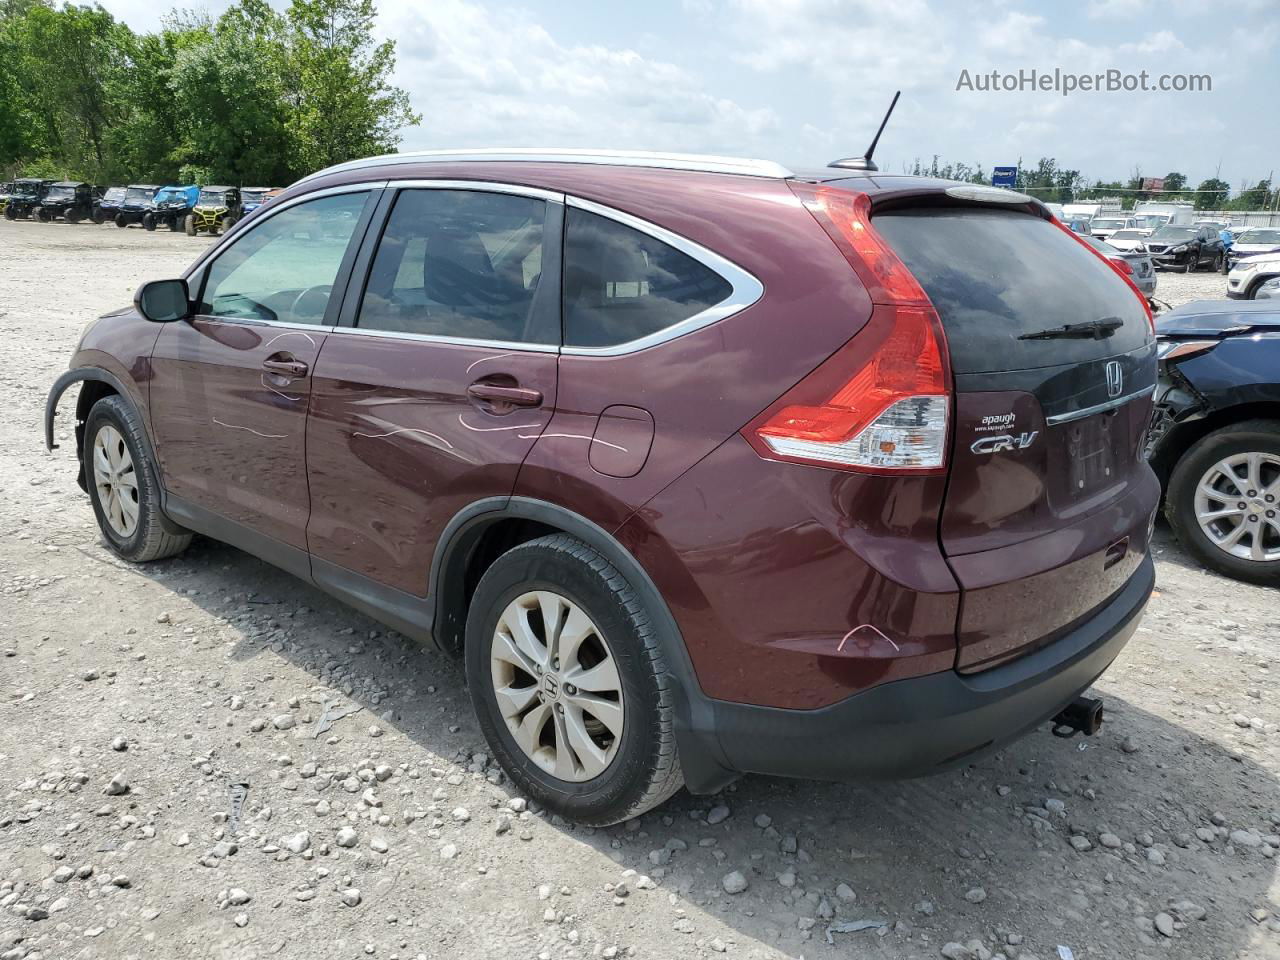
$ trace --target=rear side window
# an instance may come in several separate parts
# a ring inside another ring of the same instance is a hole
[[[1013,211],[922,208],[875,215],[875,229],[888,241],[920,283],[940,314],[955,373],[982,373],[1074,363],[1128,352],[1143,346],[1150,331],[1145,311],[1131,287],[1074,239],[1044,219]],[[1022,340],[1018,337],[1063,325],[1117,318],[1125,325],[1103,340],[1077,339]]]
[[[461,190],[406,189],[398,196],[378,247],[359,314],[358,328],[491,341],[532,342],[549,339],[537,329],[534,303],[542,273],[543,240],[546,205],[542,200],[514,195]]]
[[[605,347],[621,345],[658,332],[690,318],[730,297],[732,285],[715,271],[666,243],[621,223],[571,206],[567,212],[564,278],[564,334],[566,346]]]

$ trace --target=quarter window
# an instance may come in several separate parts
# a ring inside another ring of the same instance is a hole
[[[397,198],[376,251],[356,325],[364,329],[493,341],[536,342],[549,339],[538,331],[534,298],[541,283],[546,202],[512,194],[440,189],[406,189]]]
[[[732,285],[712,269],[666,243],[619,222],[576,208],[568,209],[566,224],[564,313],[565,341],[567,346],[602,347],[625,344],[673,326],[725,300],[732,293]]]
[[[284,209],[257,224],[214,260],[208,271],[199,312],[207,316],[314,324],[324,323],[333,286],[369,193],[363,191],[317,198]]]

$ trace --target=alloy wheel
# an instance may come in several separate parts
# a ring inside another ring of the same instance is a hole
[[[139,515],[137,474],[129,450],[121,433],[110,423],[102,425],[94,437],[92,459],[93,478],[103,514],[113,532],[123,539],[131,537],[137,528]]]
[[[1196,519],[1203,533],[1217,548],[1237,558],[1258,562],[1280,561],[1280,456],[1261,452],[1247,452],[1226,457],[1209,468],[1196,486],[1194,509]]]
[[[622,684],[616,663],[606,640],[585,611],[574,602],[553,591],[539,590],[526,593],[513,600],[498,619],[491,646],[490,669],[496,703],[511,735],[521,750],[547,773],[564,781],[583,782],[603,774],[616,755],[623,731],[624,711]]]

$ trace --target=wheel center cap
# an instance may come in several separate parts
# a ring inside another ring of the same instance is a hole
[[[557,700],[560,690],[560,681],[553,675],[548,673],[543,675],[542,684],[543,692],[547,699],[552,700]]]

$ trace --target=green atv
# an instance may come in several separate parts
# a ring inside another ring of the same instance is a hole
[[[228,230],[243,217],[243,210],[239,188],[227,186],[207,186],[201,188],[197,204],[185,220],[185,232],[190,236],[195,236],[202,232],[215,236]]]

